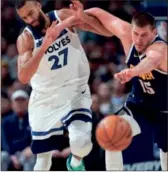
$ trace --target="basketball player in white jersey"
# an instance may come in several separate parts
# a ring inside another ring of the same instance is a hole
[[[90,23],[94,23],[99,29],[93,29],[90,25],[78,23],[72,15],[70,9],[64,9],[57,11],[52,11],[46,14],[41,9],[41,4],[35,0],[21,0],[16,5],[16,9],[19,16],[27,25],[17,40],[17,46],[19,54],[18,61],[18,77],[21,82],[25,84],[30,83],[32,87],[32,91],[29,106],[29,120],[31,128],[32,138],[32,143],[31,147],[34,154],[37,154],[37,158],[34,170],[49,170],[51,166],[52,150],[61,149],[61,136],[65,128],[69,131],[70,146],[72,155],[67,160],[67,166],[68,170],[85,170],[84,164],[82,160],[92,149],[91,134],[91,109],[90,111],[91,102],[90,91],[88,85],[88,80],[90,72],[88,61],[75,29],[70,26],[77,24],[80,25],[82,29],[91,31],[108,36],[110,32],[101,25],[99,21],[90,16],[85,16]]]
[[[126,57],[127,57],[126,62],[128,66],[128,69],[125,69],[115,75],[115,78],[120,80],[122,84],[131,80],[132,82],[132,91],[124,106],[119,112],[119,114],[125,114],[121,116],[130,123],[132,130],[132,135],[134,136],[140,133],[140,128],[138,124],[135,120],[138,115],[143,115],[146,119],[153,127],[155,137],[155,141],[160,149],[160,154],[161,164],[162,170],[167,170],[168,134],[168,120],[167,97],[167,63],[167,43],[158,36],[155,25],[155,21],[154,17],[150,14],[145,12],[138,13],[133,17],[131,25],[124,21],[99,8],[92,8],[84,11],[88,13],[88,14],[97,17],[104,27],[114,35],[118,37],[121,41],[123,46]],[[114,152],[106,151],[106,170],[123,170],[123,163],[122,156],[121,152]],[[73,8],[74,14],[81,20],[87,22],[86,18],[84,16],[82,4],[76,0],[76,8]]]

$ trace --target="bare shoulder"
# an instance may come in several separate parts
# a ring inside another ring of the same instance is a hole
[[[149,51],[158,51],[163,53],[163,52],[167,50],[167,48],[168,48],[166,43],[164,42],[156,42],[154,43],[148,47],[146,51],[148,52]]]
[[[158,68],[158,69],[163,71],[167,71],[167,44],[163,42],[156,42],[154,43],[147,48],[146,53],[147,57],[150,57],[157,60],[157,62],[160,62]]]
[[[31,34],[27,31],[23,31],[19,36],[17,40],[17,48],[20,56],[21,55],[23,54],[27,51],[29,51],[33,49],[34,45],[33,38]]]

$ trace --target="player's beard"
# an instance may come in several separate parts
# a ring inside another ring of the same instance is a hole
[[[41,32],[44,28],[45,26],[45,19],[41,12],[40,11],[38,19],[39,23],[39,25],[35,26],[29,25],[32,27],[37,30]]]

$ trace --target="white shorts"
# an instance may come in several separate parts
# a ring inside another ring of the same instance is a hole
[[[38,97],[33,98],[33,102],[31,98],[29,105],[29,122],[31,127],[32,139],[33,140],[32,147],[32,151],[35,153],[45,152],[51,150],[56,149],[55,146],[47,146],[46,148],[46,145],[50,145],[49,143],[54,141],[55,143],[55,136],[59,136],[63,134],[65,128],[69,127],[68,126],[72,121],[79,120],[86,122],[91,122],[92,118],[92,114],[90,109],[92,102],[89,87],[87,87],[84,91],[77,94],[73,96],[73,100],[69,101],[67,104],[58,107],[57,101],[58,101],[54,95],[51,97],[46,97],[46,99],[42,99],[44,95],[38,95]],[[32,99],[33,95],[32,93],[31,97]]]

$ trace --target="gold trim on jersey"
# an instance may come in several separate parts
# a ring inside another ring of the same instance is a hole
[[[147,73],[138,75],[138,77],[139,77],[144,80],[154,80],[155,78],[152,73],[153,72],[149,72]],[[129,69],[130,68],[134,68],[135,66],[131,64],[130,65]]]

